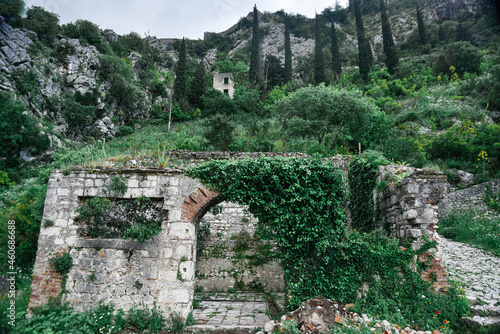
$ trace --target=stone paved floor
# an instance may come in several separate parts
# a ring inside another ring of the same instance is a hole
[[[459,281],[465,284],[464,289],[468,298],[476,311],[473,315],[478,322],[500,321],[500,258],[490,253],[464,243],[453,241],[440,235],[440,251],[442,255],[443,262],[448,272],[448,278]],[[481,316],[488,314],[488,319]]]
[[[200,300],[199,307],[193,311],[193,316],[195,320],[195,325],[189,327],[191,329],[203,329],[207,330],[222,329],[253,329],[259,327],[263,327],[265,323],[270,320],[266,299],[262,294],[244,293],[240,293],[222,294],[195,294],[195,300]]]

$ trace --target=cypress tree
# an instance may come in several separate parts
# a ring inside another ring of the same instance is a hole
[[[384,0],[380,0],[381,19],[382,23],[383,44],[386,60],[385,60],[388,71],[391,75],[395,73],[398,65],[399,61],[389,21],[386,11],[385,7]]]
[[[254,5],[253,16],[253,28],[252,35],[251,54],[249,70],[249,78],[251,82],[257,82],[259,74],[259,50],[260,46],[259,39],[258,14],[256,4]]]
[[[325,76],[324,62],[321,38],[320,27],[319,25],[320,17],[319,15],[316,15],[315,22],[315,49],[314,72],[314,83],[319,84],[326,81]]]
[[[419,7],[418,0],[415,0],[416,7],[417,21],[418,29],[420,44],[423,45],[427,44],[427,39],[425,27],[423,20],[422,14]]]
[[[183,37],[179,54],[179,59],[176,66],[176,75],[174,87],[174,92],[175,100],[178,102],[185,100],[186,96],[187,71],[186,67],[187,55],[186,46],[186,42]]]
[[[194,80],[190,86],[189,97],[189,102],[194,106],[198,106],[200,101],[200,97],[205,93],[207,86],[205,67],[202,60],[200,61],[197,67],[195,74]]]
[[[371,67],[373,63],[373,56],[371,51],[371,47],[365,35],[364,28],[361,16],[361,12],[358,0],[353,0],[356,22],[356,27],[358,43],[358,54],[359,70],[361,75],[365,81],[367,81],[369,72]]]
[[[284,78],[284,82],[287,83],[292,81],[293,70],[292,69],[292,54],[290,36],[289,22],[289,18],[287,14],[286,16],[285,21],[285,57]]]
[[[331,49],[332,57],[332,69],[336,80],[337,80],[341,77],[342,71],[341,60],[339,51],[338,40],[337,34],[335,26],[335,23],[332,19],[331,32],[331,39],[332,45]]]

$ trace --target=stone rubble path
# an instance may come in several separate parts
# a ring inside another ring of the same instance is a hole
[[[263,327],[270,319],[268,315],[267,301],[263,294],[245,293],[224,293],[226,294],[202,295],[195,295],[195,300],[200,300],[199,307],[193,311],[193,316],[195,321],[194,325],[188,327],[189,330],[198,330],[235,329],[247,329],[252,330],[259,327]]]
[[[472,320],[482,324],[500,323],[500,258],[495,256],[491,253],[480,249],[470,245],[448,239],[440,235],[440,251],[443,263],[448,273],[449,279],[455,280],[464,283],[464,289],[467,297],[470,301],[473,309]]]

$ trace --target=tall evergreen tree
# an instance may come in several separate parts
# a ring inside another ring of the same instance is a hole
[[[394,42],[392,33],[388,17],[386,11],[384,0],[380,0],[381,19],[382,23],[383,44],[385,56],[385,60],[388,71],[391,75],[395,73],[399,62],[399,60]]]
[[[323,50],[321,38],[320,25],[320,16],[316,14],[315,23],[315,48],[314,71],[314,83],[319,84],[326,81],[324,63],[323,54]]]
[[[253,28],[252,35],[251,54],[249,70],[249,77],[250,81],[254,83],[258,81],[259,73],[260,47],[259,34],[258,17],[258,13],[256,5],[254,5],[253,14]]]
[[[184,38],[183,38],[180,49],[179,54],[179,59],[176,66],[176,75],[174,88],[174,92],[175,100],[178,102],[185,100],[186,96],[187,71],[186,65],[187,59],[186,42]]]
[[[197,107],[200,101],[200,97],[206,92],[207,88],[207,81],[205,67],[203,61],[199,61],[195,74],[194,80],[190,86],[189,96],[189,101],[191,105]]]
[[[337,80],[341,77],[342,71],[341,60],[339,51],[338,38],[335,26],[335,22],[333,21],[332,20],[331,31],[331,39],[332,45],[331,49],[332,57],[332,68],[334,75],[335,79]]]
[[[373,56],[371,51],[371,47],[365,35],[364,28],[361,16],[361,12],[359,4],[359,0],[353,0],[356,22],[356,27],[358,43],[358,56],[359,70],[361,75],[365,81],[367,81],[369,72],[371,67],[373,63]]]
[[[286,15],[285,22],[285,57],[284,78],[284,82],[287,83],[292,81],[293,72],[292,65],[292,54],[290,36],[289,21],[289,17],[290,16]]]
[[[427,44],[427,39],[425,26],[423,21],[423,17],[418,2],[418,0],[415,0],[417,19],[418,30],[419,36],[420,44],[423,45]]]

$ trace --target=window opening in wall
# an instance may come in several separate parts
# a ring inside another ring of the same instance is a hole
[[[230,78],[226,77],[224,79],[224,84],[227,85],[229,84],[229,79]]]
[[[161,224],[167,217],[167,212],[162,209],[163,203],[163,199],[143,197],[133,199],[123,199],[100,197],[84,198],[80,198],[81,206],[76,210],[77,216],[74,220],[80,225],[79,232],[81,237],[116,239],[132,239],[142,243],[149,240],[154,236],[161,232]]]
[[[229,95],[229,90],[228,89],[224,89],[224,93],[225,95]]]

